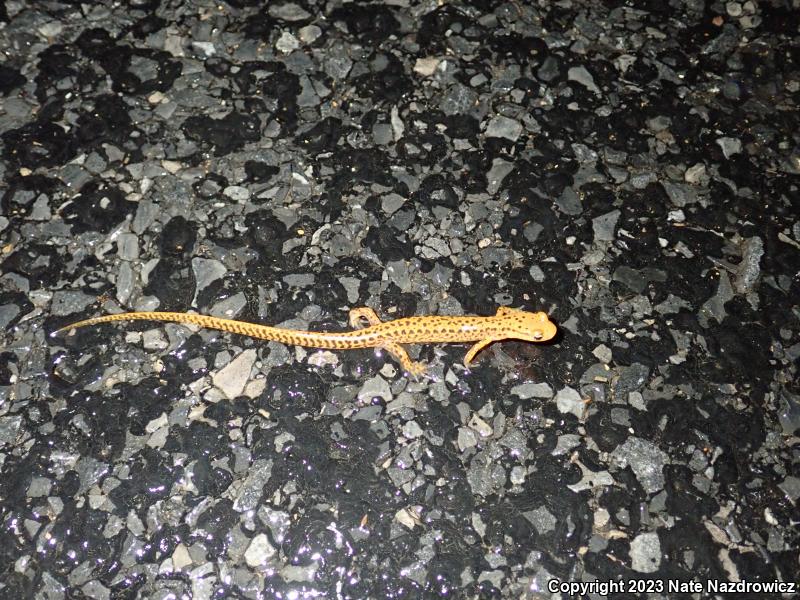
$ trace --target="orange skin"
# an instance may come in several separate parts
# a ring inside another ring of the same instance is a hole
[[[128,320],[151,320],[189,324],[292,345],[331,349],[381,348],[391,354],[410,375],[418,377],[426,372],[426,364],[412,361],[402,344],[465,342],[475,342],[465,356],[464,363],[468,368],[478,352],[493,342],[511,339],[532,342],[546,342],[557,334],[557,329],[544,312],[528,312],[500,306],[495,316],[424,316],[403,318],[383,323],[370,307],[350,309],[349,318],[350,324],[356,330],[344,332],[316,332],[278,328],[246,322],[191,313],[169,312],[131,312],[101,316],[80,321],[57,330],[54,334],[61,334],[77,328],[110,322]],[[369,326],[363,327],[365,321]]]

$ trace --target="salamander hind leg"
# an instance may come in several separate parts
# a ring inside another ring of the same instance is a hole
[[[385,342],[380,347],[392,355],[400,364],[404,371],[415,378],[421,378],[426,372],[427,368],[424,363],[413,361],[406,350],[399,344],[394,342]]]
[[[490,344],[497,340],[493,338],[488,338],[478,342],[472,346],[465,356],[464,361],[464,365],[469,368],[476,355],[483,349]]]
[[[358,308],[354,308],[349,311],[349,322],[351,327],[358,329],[365,327],[364,322],[368,323],[369,326],[378,325],[382,322],[373,309],[366,307],[362,307]]]

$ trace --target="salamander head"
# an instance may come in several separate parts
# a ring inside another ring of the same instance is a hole
[[[506,307],[502,307],[498,309],[496,316],[502,320],[502,327],[513,332],[513,338],[534,342],[543,342],[552,339],[557,334],[557,326],[549,319],[547,314],[543,312],[531,312],[523,311]]]

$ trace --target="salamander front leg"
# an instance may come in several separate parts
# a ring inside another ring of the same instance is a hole
[[[470,368],[471,363],[477,354],[483,349],[490,344],[497,340],[493,338],[488,338],[478,342],[472,346],[465,356],[464,361],[465,367]]]
[[[424,375],[427,368],[424,363],[418,362],[412,360],[403,346],[394,342],[385,342],[380,347],[392,355],[400,364],[403,369],[411,376],[418,378]]]
[[[349,322],[351,327],[358,329],[365,327],[364,322],[367,322],[369,326],[378,325],[382,322],[373,309],[366,307],[362,307],[358,308],[354,308],[349,311]]]

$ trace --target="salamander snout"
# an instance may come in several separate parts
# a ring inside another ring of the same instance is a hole
[[[553,338],[557,333],[557,327],[549,318],[547,314],[543,312],[528,312],[504,307],[498,311],[498,316],[504,320],[512,331],[515,337],[526,341],[539,342],[547,341]]]

